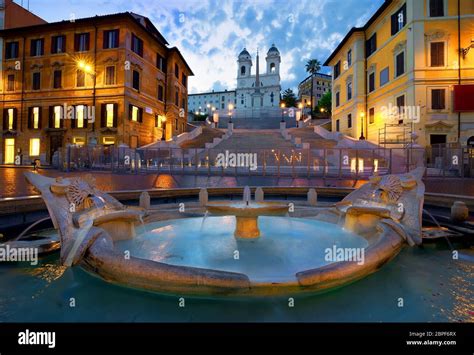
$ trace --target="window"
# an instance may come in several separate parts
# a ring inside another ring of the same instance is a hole
[[[41,127],[41,108],[39,107],[31,107],[29,108],[28,127],[30,129],[40,129]]]
[[[159,84],[158,87],[158,100],[162,102],[164,102],[164,89],[163,85]]]
[[[429,0],[429,16],[432,17],[443,17],[444,15],[444,1],[442,0]]]
[[[394,35],[400,31],[406,24],[407,23],[406,19],[407,15],[407,11],[406,4],[404,4],[398,11],[391,16],[391,34]]]
[[[347,54],[347,63],[349,67],[352,65],[352,50],[349,50]]]
[[[117,29],[115,30],[106,30],[102,33],[104,33],[103,38],[103,49],[119,48],[119,30]]]
[[[187,82],[187,77],[183,72],[182,74],[182,83],[186,88]]]
[[[396,77],[398,77],[404,74],[405,72],[405,54],[406,53],[402,52],[397,55],[396,56]]]
[[[60,70],[56,70],[54,71],[53,80],[53,88],[57,89],[62,87],[62,71]]]
[[[79,34],[75,34],[75,51],[78,52],[82,52],[89,51],[90,43],[90,34],[88,33],[81,33]]]
[[[80,128],[78,129],[85,128],[85,114],[86,106],[84,105],[79,105],[75,107],[75,121],[73,120],[75,128]]]
[[[101,126],[103,127],[110,128],[116,127],[117,123],[117,104],[110,103],[108,104],[102,104]]]
[[[382,86],[389,82],[389,67],[387,67],[381,71],[380,74],[380,86]]]
[[[143,57],[143,42],[140,38],[133,34],[132,37],[131,50],[135,53],[142,57]]]
[[[349,114],[347,117],[347,126],[348,128],[352,128],[352,114]]]
[[[115,137],[103,137],[102,142],[103,140],[103,145],[109,146],[114,145],[115,145]]]
[[[336,106],[337,108],[340,104],[340,92],[336,92]]]
[[[398,124],[402,124],[404,123],[405,111],[405,96],[403,95],[399,97],[397,97],[396,101],[398,109],[399,116],[398,119]]]
[[[341,65],[340,60],[334,67],[334,79],[338,78],[340,75],[341,71],[340,68],[341,70]]]
[[[443,110],[446,108],[445,101],[446,90],[444,89],[432,89],[431,94],[431,105],[433,110]]]
[[[375,73],[373,72],[369,74],[369,78],[368,85],[369,93],[374,91],[375,89]]]
[[[115,66],[107,66],[106,68],[105,85],[115,85],[116,81],[115,80]]]
[[[271,63],[270,66],[270,72],[273,73],[277,70],[276,69],[275,63]]]
[[[336,121],[336,131],[339,132],[340,130],[340,121],[338,118]]]
[[[178,64],[175,63],[175,77],[179,79],[179,68]]]
[[[15,75],[13,74],[9,74],[7,78],[7,91],[14,91],[15,89]]]
[[[241,68],[241,74],[243,77],[246,73],[246,68],[247,67],[243,66]]]
[[[32,84],[32,90],[40,90],[41,84],[41,73],[39,72],[35,72],[33,73]]]
[[[376,32],[371,38],[366,41],[366,57],[368,57],[374,53],[377,49],[377,41]]]
[[[348,82],[347,85],[347,100],[351,100],[352,98],[352,82]],[[319,95],[320,97],[320,94]]]
[[[61,36],[54,36],[52,37],[51,46],[51,53],[54,54],[65,53],[66,51],[66,37],[63,35],[59,35]]]
[[[444,67],[445,65],[445,55],[444,57],[445,49],[445,43],[443,42],[432,42],[431,44],[430,42],[431,60],[431,67]]]
[[[175,119],[175,129],[177,132],[178,128],[178,119]]]
[[[76,87],[84,87],[85,85],[85,72],[79,69],[77,70],[76,79]]]
[[[375,122],[375,108],[370,108],[369,111],[369,124],[374,124]]]
[[[178,90],[176,90],[175,95],[175,105],[178,106],[179,104],[179,94]]]
[[[6,45],[5,60],[12,59],[18,58],[19,54],[19,42],[7,42]]]
[[[139,108],[133,105],[130,105],[130,119],[135,122],[139,122],[139,118],[140,112]]]
[[[133,83],[132,85],[134,89],[139,91],[140,89],[140,73],[138,71],[134,70],[133,71]]]
[[[36,56],[40,56],[44,55],[44,39],[34,39],[32,40],[31,41],[30,52],[30,56],[34,57]]]
[[[84,146],[85,144],[85,138],[83,137],[73,137],[73,144],[80,146]]]
[[[36,157],[40,155],[40,138],[31,138],[30,141],[29,155],[32,157]]]
[[[6,130],[16,130],[17,126],[16,113],[16,109],[14,108],[7,108],[9,109],[4,109],[4,116],[3,129]]]
[[[157,68],[163,72],[166,72],[166,59],[162,56],[159,54],[157,54],[157,65],[156,63]]]
[[[49,127],[51,128],[58,129],[62,127],[62,113],[63,107],[61,106],[54,106],[50,107],[50,116]]]

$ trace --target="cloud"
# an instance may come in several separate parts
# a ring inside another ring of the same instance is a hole
[[[76,17],[88,17],[98,14],[132,11],[149,17],[171,45],[179,48],[196,75],[189,79],[190,93],[235,88],[237,72],[237,56],[245,46],[254,57],[258,47],[262,53],[261,70],[264,70],[264,57],[269,47],[274,43],[282,53],[281,73],[283,90],[289,87],[296,88],[298,83],[306,77],[305,64],[310,58],[316,58],[323,62],[330,54],[351,27],[363,25],[383,2],[383,0],[309,0],[164,0],[157,1],[143,0],[65,0],[58,2],[48,0],[36,0],[31,6],[31,10],[48,21],[57,21],[69,18],[72,12]],[[329,69],[324,67],[323,72]]]

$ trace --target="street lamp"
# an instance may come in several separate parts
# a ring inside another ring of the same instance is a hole
[[[300,124],[299,123],[302,119],[303,121],[303,105],[304,107],[303,103],[300,102],[298,105],[299,111],[300,109],[299,114],[300,112],[299,117],[297,115],[297,126],[298,128]]]
[[[229,114],[230,120],[229,118],[229,123],[232,123],[232,118],[234,107],[234,106],[231,102],[228,106]]]
[[[364,121],[365,113],[363,112],[360,113],[361,121],[361,137],[360,135],[359,140],[365,140],[366,138],[364,136]]]
[[[280,108],[281,106],[282,111],[281,109],[281,121],[282,123],[285,122],[284,117],[284,110],[286,106],[285,103],[281,103]]]

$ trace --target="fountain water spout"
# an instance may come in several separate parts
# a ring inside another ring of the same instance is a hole
[[[249,204],[251,200],[251,191],[249,187],[250,186],[245,186],[243,194],[243,200],[247,207]]]

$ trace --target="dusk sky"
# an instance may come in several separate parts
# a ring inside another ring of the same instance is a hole
[[[281,73],[282,79],[282,91],[289,87],[295,89],[298,83],[306,77],[305,64],[308,59],[315,58],[323,62],[352,26],[362,26],[383,2],[383,0],[189,0],[63,0],[56,1],[45,0],[30,0],[30,10],[49,22],[69,19],[72,14],[77,18],[128,11],[148,16],[172,46],[177,46],[181,51],[196,75],[189,80],[190,93],[194,93],[213,90],[234,89],[237,70],[237,56],[245,46],[254,58],[254,70],[256,48],[260,47],[261,55],[260,70],[264,70],[265,64],[264,58],[269,47],[275,42],[282,55]],[[328,73],[330,68],[323,68],[323,72]],[[23,0],[26,7],[27,0]]]

